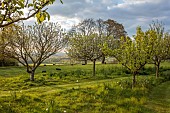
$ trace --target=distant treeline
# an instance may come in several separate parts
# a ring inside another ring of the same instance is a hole
[[[7,60],[3,59],[4,60],[0,60],[0,67],[5,66],[18,66],[18,62],[14,61],[16,60],[10,60],[12,59]]]

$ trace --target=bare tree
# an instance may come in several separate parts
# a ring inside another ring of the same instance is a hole
[[[91,18],[90,19],[86,19],[81,22],[76,26],[75,25],[76,31],[76,32],[84,36],[89,36],[95,32],[95,25],[96,25],[95,21]]]
[[[43,23],[39,25],[37,24],[33,25],[35,26],[30,26],[24,27],[26,26],[15,28],[17,32],[13,34],[10,35],[10,41],[9,39],[10,44],[6,47],[6,55],[17,60],[23,65],[27,68],[27,71],[30,75],[30,80],[33,81],[34,81],[34,77],[35,71],[40,64],[46,59],[60,51],[65,45],[67,42],[66,33],[64,33],[60,26],[58,24],[54,23]],[[31,64],[29,63],[30,61],[31,63]]]

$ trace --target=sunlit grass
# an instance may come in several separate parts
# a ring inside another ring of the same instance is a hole
[[[103,113],[107,112],[112,113],[150,113],[154,113],[161,110],[167,111],[170,104],[168,98],[169,90],[164,93],[164,89],[170,85],[167,84],[163,85],[162,87],[158,87],[158,89],[153,89],[165,81],[165,79],[161,77],[162,78],[156,80],[154,74],[154,66],[149,64],[140,72],[140,76],[137,76],[137,85],[135,89],[131,89],[131,85],[132,77],[129,71],[127,70],[119,64],[103,64],[105,65],[97,64],[96,67],[96,75],[94,78],[92,75],[92,65],[83,65],[77,64],[79,65],[43,65],[38,68],[35,75],[35,81],[33,82],[29,81],[29,75],[25,71],[25,67],[1,67],[0,70],[2,70],[0,78],[0,109],[1,113],[41,113],[61,113],[65,112],[72,113],[78,112],[83,113]],[[169,67],[168,63],[163,64],[161,70],[162,75],[165,71],[168,76]],[[149,99],[150,92],[153,98]],[[46,74],[41,72],[46,69]],[[167,98],[161,99],[161,95]],[[56,68],[60,68],[62,70],[56,70]],[[155,94],[162,92],[158,96]],[[152,107],[157,107],[153,110]],[[164,104],[164,99],[166,101]],[[154,92],[152,93],[152,89]],[[159,103],[158,105],[155,103]]]

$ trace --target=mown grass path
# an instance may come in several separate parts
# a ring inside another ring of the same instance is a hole
[[[146,107],[150,108],[151,109],[156,113],[170,113],[170,81],[163,83],[160,85],[156,87],[152,90],[150,96],[149,94],[149,99],[146,105]]]
[[[114,82],[115,83],[117,79],[119,79],[121,78],[117,78],[113,79],[109,79],[101,80],[97,80],[85,82],[77,82],[69,84],[58,85],[44,86],[30,88],[28,89],[15,91],[15,92],[20,93],[20,92],[25,93],[29,93],[34,94],[35,92],[36,96],[38,91],[38,95],[46,94],[56,92],[56,91],[59,92],[61,91],[70,89],[75,88],[82,87],[80,88],[87,87],[91,87],[95,85],[98,85],[102,83]],[[8,96],[12,93],[9,91],[0,91],[0,97],[3,96]],[[122,80],[124,78],[128,78],[126,77],[121,77]]]

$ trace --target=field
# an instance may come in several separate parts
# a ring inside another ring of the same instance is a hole
[[[170,84],[169,80],[170,72],[170,63],[164,62],[161,66],[160,75],[162,76],[158,79],[155,79],[154,72],[155,71],[154,66],[150,64],[145,66],[142,70],[137,77],[137,84],[135,88],[131,89],[131,76],[130,72],[118,64],[104,64],[106,65],[97,64],[96,68],[96,76],[92,76],[92,64],[86,65],[53,65],[41,66],[37,69],[34,82],[29,81],[29,76],[26,72],[26,69],[23,67],[0,67],[0,112],[3,113],[66,113],[64,112],[71,113],[170,113]],[[60,70],[55,70],[57,68],[62,69]]]

